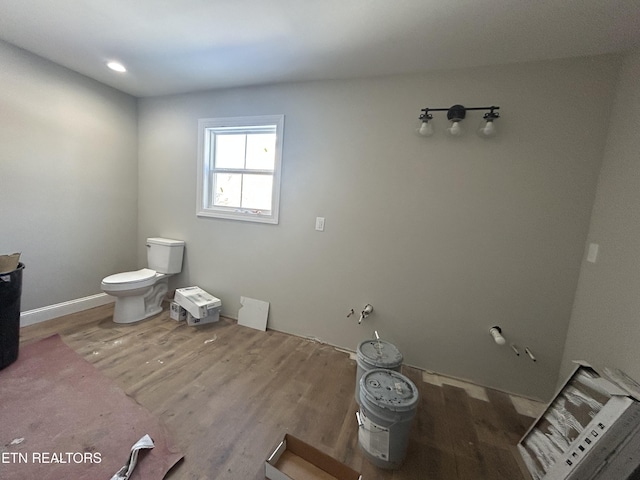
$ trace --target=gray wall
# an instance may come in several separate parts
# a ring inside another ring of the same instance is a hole
[[[562,378],[570,371],[572,360],[581,359],[621,369],[636,380],[640,382],[640,356],[637,349],[640,344],[640,85],[640,51],[626,57],[622,68],[610,124],[601,123],[609,132],[587,244],[592,242],[599,245],[599,255],[596,263],[583,262],[562,367]]]
[[[136,99],[5,43],[0,43],[0,255],[20,250],[26,267],[23,280],[22,311],[28,310],[76,299],[100,292],[100,281],[106,275],[137,266],[136,250],[137,232],[137,112]]]
[[[236,316],[241,295],[271,302],[269,327],[352,349],[376,329],[404,352],[406,363],[546,400],[554,389],[562,355],[606,137],[606,126],[619,64],[617,57],[591,58],[363,80],[289,84],[143,99],[139,100],[139,263],[144,257],[144,237],[160,235],[187,241],[184,272],[173,281],[175,287],[197,284],[222,299],[224,313]],[[278,226],[195,217],[197,118],[281,113],[286,115],[280,221]],[[436,113],[438,133],[429,140],[415,135],[421,107],[448,107],[456,102],[468,106],[501,105],[500,135],[490,142],[474,136],[482,112],[470,112],[463,125],[468,135],[453,140],[443,134],[447,117]],[[493,343],[487,330],[500,324],[508,341],[530,347],[539,360],[535,363]],[[345,317],[350,308],[359,309],[370,302],[376,310],[362,325]],[[325,232],[314,231],[315,216],[326,217]]]

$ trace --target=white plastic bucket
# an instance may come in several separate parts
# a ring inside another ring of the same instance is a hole
[[[365,373],[360,380],[360,410],[358,414],[359,429],[358,438],[359,444],[366,458],[376,466],[387,469],[398,469],[405,459],[408,444],[410,429],[417,410],[419,395],[417,388],[413,382],[403,375],[392,370],[380,369],[374,369]]]
[[[369,370],[382,368],[400,372],[403,359],[401,352],[392,344],[384,340],[365,340],[358,345],[357,352],[357,370],[356,375],[355,398],[358,405],[360,401],[360,380],[363,374]]]

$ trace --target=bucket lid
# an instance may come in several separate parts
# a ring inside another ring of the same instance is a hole
[[[111,275],[103,279],[103,283],[108,284],[124,284],[140,282],[145,281],[152,278],[156,276],[156,271],[149,269],[143,268],[143,269],[135,271],[119,273],[117,274]]]
[[[358,345],[357,354],[360,359],[376,367],[383,368],[391,368],[396,367],[402,364],[403,357],[399,350],[392,344],[384,340],[365,340]]]
[[[413,382],[403,375],[392,370],[380,369],[374,369],[364,373],[360,380],[360,387],[361,395],[369,402],[383,408],[397,412],[413,410],[416,406],[419,398],[419,394],[417,388]]]

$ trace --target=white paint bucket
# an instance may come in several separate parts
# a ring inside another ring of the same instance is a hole
[[[380,369],[374,369],[365,373],[360,380],[360,410],[358,414],[359,430],[358,436],[359,444],[367,459],[376,466],[387,469],[396,469],[400,467],[406,455],[411,425],[416,413],[419,396],[417,388],[413,382],[403,375],[392,370]]]
[[[400,372],[403,359],[401,352],[392,344],[384,340],[367,340],[360,343],[357,349],[357,370],[356,375],[355,398],[358,405],[360,401],[360,380],[363,374],[369,370],[382,368]]]

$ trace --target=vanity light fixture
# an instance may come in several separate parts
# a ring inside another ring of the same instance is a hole
[[[472,110],[490,110],[484,116],[480,127],[477,131],[478,135],[484,138],[495,136],[496,130],[494,121],[501,116],[495,111],[501,108],[497,106],[481,107],[466,107],[457,104],[449,108],[424,108],[419,118],[421,125],[417,132],[421,135],[429,137],[433,135],[434,131],[432,121],[434,116],[429,112],[440,111],[447,111],[447,117],[451,124],[447,129],[448,134],[455,137],[460,136],[463,132],[460,123],[466,116],[466,112]]]

